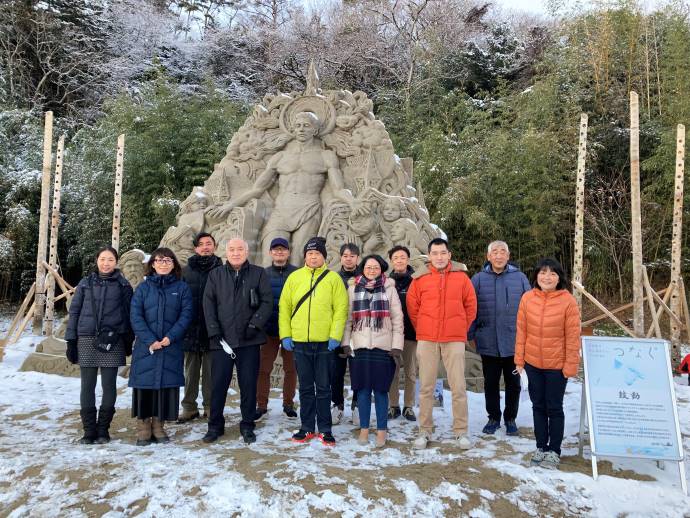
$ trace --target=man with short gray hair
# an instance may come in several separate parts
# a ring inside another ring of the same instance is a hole
[[[209,443],[216,441],[224,432],[225,421],[223,415],[227,393],[232,378],[233,368],[236,367],[241,400],[240,405],[241,413],[240,432],[245,443],[255,443],[254,422],[257,382],[260,360],[260,346],[266,342],[265,326],[272,312],[273,298],[268,276],[263,268],[250,264],[248,260],[249,251],[247,242],[239,238],[232,238],[226,244],[227,264],[212,270],[209,274],[204,293],[203,305],[209,339],[212,384],[210,416],[208,422],[208,430],[202,441]]]
[[[475,341],[477,353],[481,355],[484,380],[486,409],[488,414],[488,421],[482,432],[486,434],[494,434],[501,426],[501,416],[503,416],[507,435],[518,435],[518,429],[515,421],[518,410],[520,390],[520,377],[515,371],[514,354],[517,312],[522,295],[531,289],[527,278],[516,265],[509,262],[510,256],[508,245],[503,241],[490,242],[487,251],[487,261],[481,271],[477,272],[471,279],[477,296],[477,317],[469,330],[469,339]],[[501,413],[500,402],[500,384],[502,374],[505,386],[505,410]]]

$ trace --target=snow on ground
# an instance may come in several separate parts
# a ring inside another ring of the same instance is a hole
[[[450,392],[445,393],[445,407],[433,410],[438,432],[430,448],[419,453],[410,448],[416,426],[399,419],[390,423],[390,443],[383,451],[357,445],[354,429],[349,423],[333,427],[338,444],[330,449],[315,441],[307,445],[294,445],[289,438],[300,422],[284,417],[278,392],[273,392],[268,414],[257,426],[258,442],[248,447],[240,441],[237,425],[240,416],[235,392],[228,397],[226,436],[211,446],[200,442],[207,426],[202,419],[186,425],[167,424],[171,444],[142,447],[134,446],[135,425],[129,414],[131,395],[124,378],[118,378],[118,410],[111,431],[114,440],[106,446],[86,446],[75,444],[81,432],[79,417],[79,379],[18,370],[37,338],[27,335],[16,344],[7,348],[0,364],[0,516],[206,516],[232,515],[271,517],[318,515],[366,516],[512,516],[690,516],[690,498],[681,495],[676,465],[668,463],[662,472],[654,462],[634,460],[600,463],[600,479],[592,480],[590,460],[577,457],[577,439],[581,384],[569,383],[566,398],[566,434],[562,466],[559,472],[527,467],[533,445],[530,401],[523,401],[517,421],[524,438],[506,438],[503,428],[494,438],[479,435],[485,420],[482,394],[469,393],[470,431],[477,447],[465,454],[451,444]],[[676,385],[685,447],[690,447],[690,390],[686,379],[678,379]]]

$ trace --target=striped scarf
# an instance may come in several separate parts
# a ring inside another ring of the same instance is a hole
[[[364,275],[360,275],[355,278],[353,309],[352,317],[353,321],[353,329],[359,331],[366,327],[370,327],[379,332],[384,326],[391,329],[390,316],[390,305],[384,287],[386,280],[385,274],[382,275],[372,280],[368,280]]]

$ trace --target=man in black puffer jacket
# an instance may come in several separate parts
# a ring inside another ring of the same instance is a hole
[[[205,289],[203,304],[210,349],[213,386],[212,390],[210,416],[208,422],[208,431],[203,440],[208,443],[213,442],[224,433],[224,423],[223,410],[234,367],[236,366],[241,399],[240,407],[242,416],[240,431],[246,444],[256,441],[254,419],[257,382],[260,359],[260,346],[266,343],[265,327],[273,309],[273,298],[268,276],[263,268],[250,264],[248,260],[248,244],[237,237],[228,241],[226,245],[227,265],[210,271]],[[228,345],[223,346],[221,339]]]
[[[183,269],[182,278],[189,286],[192,294],[194,307],[194,317],[186,333],[183,344],[183,348],[185,352],[184,367],[185,384],[184,397],[181,403],[182,411],[178,419],[178,423],[184,423],[199,417],[197,402],[200,377],[201,379],[204,416],[208,416],[210,411],[211,391],[212,386],[208,336],[205,321],[203,307],[203,295],[209,272],[222,264],[221,259],[215,255],[216,245],[215,240],[210,233],[199,233],[194,240],[195,254],[189,258],[187,266]]]

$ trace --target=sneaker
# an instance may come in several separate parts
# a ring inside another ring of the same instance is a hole
[[[177,424],[183,424],[198,418],[200,417],[200,415],[198,411],[193,411],[195,412],[189,412],[191,413],[184,412],[179,416],[177,420]]]
[[[267,409],[256,408],[254,416],[254,421],[258,421],[263,418],[263,416],[267,414]]]
[[[298,415],[295,409],[292,405],[284,405],[283,407],[283,411],[289,419],[290,418],[296,418]]]
[[[482,429],[482,433],[486,434],[490,434],[492,435],[501,427],[500,422],[501,421],[495,420],[490,418],[487,423]]]
[[[408,421],[412,422],[416,422],[416,417],[412,408],[410,407],[404,407],[402,413],[403,417]]]
[[[389,408],[388,413],[388,419],[396,419],[401,416],[401,411],[399,406],[393,406]]]
[[[558,469],[560,462],[560,455],[553,451],[548,451],[544,453],[544,457],[540,465],[541,467],[549,469]]]
[[[357,407],[356,407],[352,409],[352,423],[355,427],[359,427],[360,425],[359,412]]]
[[[214,431],[210,430],[209,430],[201,440],[205,443],[212,443],[216,441],[223,433],[218,433]]]
[[[301,429],[292,436],[292,442],[301,443],[305,443],[316,437],[316,435],[314,432],[302,430]]]
[[[456,444],[460,449],[464,450],[468,450],[472,448],[472,443],[467,435],[463,435],[461,436],[457,436],[455,442],[456,440]]]
[[[336,442],[334,437],[331,432],[326,432],[322,434],[320,434],[320,439],[323,445],[328,446],[335,446]]]
[[[531,457],[530,464],[532,466],[540,466],[543,461],[545,457],[545,453],[542,448],[538,448],[532,455]]]
[[[505,421],[506,430],[506,434],[509,436],[519,436],[519,431],[517,426],[514,420],[509,420],[511,421]]]
[[[251,444],[255,442],[256,442],[256,436],[253,430],[244,430],[240,432],[242,433],[241,434],[245,444]]]
[[[426,432],[420,432],[418,436],[413,443],[413,448],[419,450],[424,449],[427,447],[430,440],[430,435]]]
[[[340,424],[341,421],[343,416],[343,408],[337,405],[333,405],[331,412],[331,415],[332,425],[336,425]]]

